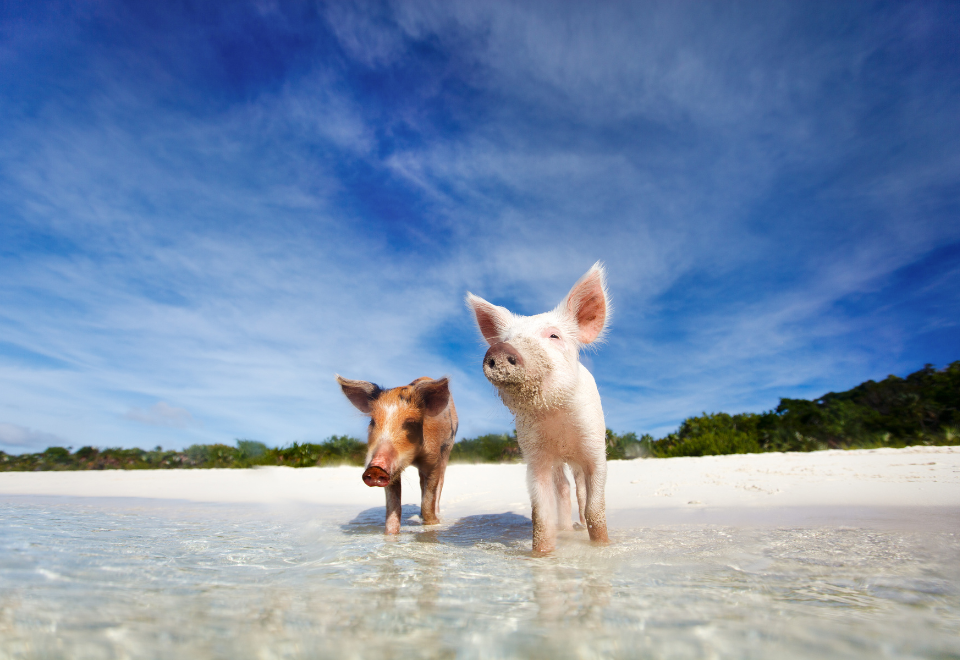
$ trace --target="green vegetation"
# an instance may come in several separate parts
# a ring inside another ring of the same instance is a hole
[[[651,456],[650,448],[654,440],[649,434],[645,434],[638,439],[635,433],[631,432],[619,436],[609,429],[606,429],[606,456],[608,460],[616,460],[631,459]]]
[[[163,450],[159,446],[153,450],[112,448],[102,449],[84,447],[72,453],[67,448],[53,447],[36,454],[8,455],[0,451],[0,471],[139,469],[206,468],[243,468],[268,465],[282,465],[297,467],[341,465],[362,465],[365,459],[367,444],[347,436],[333,436],[320,444],[294,443],[288,447],[270,448],[256,440],[238,439],[235,446],[223,444],[193,445],[182,451]]]
[[[831,448],[903,447],[910,445],[960,445],[960,360],[938,371],[931,364],[903,379],[892,375],[879,382],[868,381],[848,391],[828,394],[814,401],[782,398],[776,409],[761,413],[708,413],[685,419],[677,431],[657,440],[647,434],[638,438],[634,432],[618,435],[608,429],[606,433],[606,452],[608,460],[653,457],[695,456],[778,451],[808,451]],[[349,436],[332,436],[321,444],[297,443],[281,448],[271,448],[255,440],[237,439],[235,444],[193,445],[182,451],[83,447],[76,451],[54,446],[35,454],[9,455],[0,450],[0,471],[204,468],[243,468],[267,465],[282,465],[294,467],[364,464],[367,444]],[[457,442],[451,453],[451,462],[493,463],[518,462],[522,459],[515,434],[490,434]]]
[[[846,392],[827,394],[813,401],[783,398],[776,409],[759,414],[749,413],[730,415],[724,413],[706,414],[685,420],[677,432],[649,445],[650,455],[658,457],[690,456],[777,451],[808,451],[832,448],[857,448],[902,447],[910,445],[958,445],[960,439],[960,360],[938,371],[931,364],[903,379],[892,375],[880,382],[868,381]]]
[[[455,443],[451,452],[450,461],[464,463],[489,463],[520,462],[522,458],[515,433],[511,435],[505,434],[490,434],[471,439],[463,439]]]

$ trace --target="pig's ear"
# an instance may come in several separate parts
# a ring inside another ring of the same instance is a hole
[[[366,414],[370,413],[372,409],[372,404],[379,396],[381,392],[381,388],[374,383],[363,381],[346,379],[337,374],[336,378],[344,394],[357,409]]]
[[[425,413],[429,416],[435,416],[440,414],[447,406],[450,399],[449,382],[449,378],[445,377],[438,380],[427,380],[419,382],[415,386],[418,393],[423,404]]]
[[[578,328],[577,340],[583,344],[588,344],[598,339],[603,331],[610,311],[610,304],[606,290],[605,271],[601,262],[597,262],[573,287],[561,305],[562,311],[569,315],[575,322]]]
[[[483,299],[468,292],[466,299],[467,305],[473,312],[482,335],[487,342],[492,345],[500,341],[501,334],[509,324],[511,313],[505,308],[494,305]]]

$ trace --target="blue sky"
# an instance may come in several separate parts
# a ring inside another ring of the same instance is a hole
[[[363,421],[338,390],[333,373],[394,386],[424,375],[450,375],[464,438],[513,427],[479,368],[484,347],[462,300],[467,290],[522,314],[553,307],[594,260],[606,262],[615,309],[607,343],[583,357],[599,383],[609,428],[662,435],[700,411],[759,411],[775,407],[780,396],[811,397],[960,357],[960,5],[934,2],[514,3],[40,2],[12,1],[0,7],[0,449],[17,453],[58,445],[170,447],[253,438],[275,445],[364,432]]]

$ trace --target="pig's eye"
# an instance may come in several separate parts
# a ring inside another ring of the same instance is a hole
[[[561,334],[561,331],[557,328],[553,327],[547,327],[542,330],[541,337],[559,341],[562,345],[563,341]]]

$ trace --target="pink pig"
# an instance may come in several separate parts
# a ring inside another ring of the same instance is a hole
[[[502,400],[515,416],[518,441],[527,465],[528,487],[532,503],[533,551],[542,553],[555,549],[557,529],[572,530],[570,488],[564,470],[564,463],[570,466],[575,479],[581,524],[585,522],[591,541],[608,542],[604,492],[606,475],[605,424],[598,388],[592,375],[579,361],[580,348],[601,338],[610,309],[603,266],[599,261],[575,284],[566,297],[554,310],[533,316],[520,316],[468,293],[467,303],[474,313],[481,333],[490,346],[483,359],[484,375],[495,385]]]

